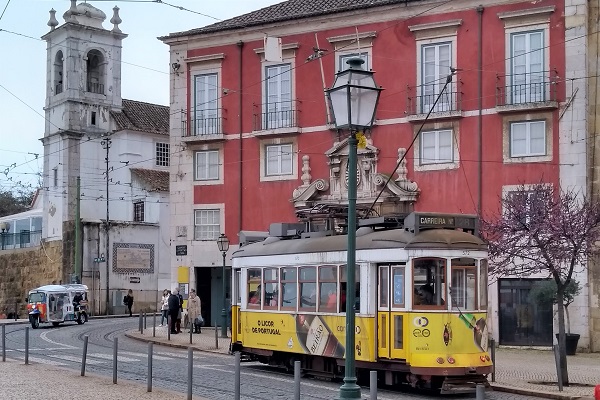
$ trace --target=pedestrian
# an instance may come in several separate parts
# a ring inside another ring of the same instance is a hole
[[[129,289],[127,294],[128,295],[124,296],[123,302],[127,307],[129,314],[130,318],[132,315],[132,308],[134,300],[132,289]]]
[[[196,294],[195,290],[191,289],[187,304],[188,318],[190,325],[190,329],[193,329],[193,333],[201,333],[201,324],[198,323],[201,315],[201,300]]]
[[[162,298],[160,303],[161,309],[161,317],[160,326],[161,328],[164,324],[165,320],[168,321],[168,312],[169,308],[168,303],[168,299],[171,293],[171,291],[167,289],[166,288],[163,292]]]
[[[176,325],[178,314],[180,310],[180,305],[178,293],[178,289],[174,288],[173,292],[171,294],[168,299],[168,311],[170,322],[169,330],[171,334],[177,334]]]
[[[181,333],[181,325],[183,314],[183,297],[179,291],[177,291],[177,295],[179,299],[179,309],[177,317],[176,325],[177,329],[177,333]]]

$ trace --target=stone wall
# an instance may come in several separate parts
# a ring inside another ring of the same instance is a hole
[[[0,295],[0,313],[8,314],[14,312],[16,303],[18,313],[21,318],[25,318],[25,298],[29,290],[49,283],[64,281],[66,275],[62,264],[63,256],[63,246],[62,241],[56,241],[48,242],[42,241],[41,246],[34,248],[7,250],[0,253]]]

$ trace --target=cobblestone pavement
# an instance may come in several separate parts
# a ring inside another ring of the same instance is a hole
[[[90,391],[83,394],[90,399],[110,397],[128,399],[148,398],[143,393],[147,378],[147,358],[148,344],[123,337],[125,333],[135,331],[138,321],[134,318],[123,319],[91,320],[84,325],[66,324],[57,328],[49,327],[29,331],[30,338],[29,359],[31,365],[23,366],[25,325],[6,326],[7,358],[13,362],[3,364],[2,368],[15,366],[26,368],[7,380],[19,386],[18,397],[13,397],[15,392],[7,390],[0,375],[0,399],[15,399],[34,398],[40,395],[38,386],[31,385],[31,376],[39,381],[48,393],[63,393],[56,396],[48,395],[43,398],[62,398],[65,393],[65,382],[77,381],[77,386],[87,385]],[[194,399],[231,400],[233,396],[234,361],[231,355],[198,351],[193,353],[193,387]],[[293,391],[293,376],[257,363],[242,363],[241,390],[243,400],[254,400],[291,399]],[[185,393],[187,388],[187,350],[155,345],[153,356],[154,363],[153,374],[154,389]],[[338,395],[340,383],[311,379],[302,379],[302,399],[330,400]],[[380,389],[378,398],[382,400],[429,399],[429,395],[394,392]],[[89,338],[86,374],[92,375],[93,379],[79,377],[83,338],[86,334]],[[118,338],[118,385],[112,385],[112,349],[114,338]],[[488,392],[486,398],[492,400],[527,400],[533,397],[497,392]],[[214,330],[205,329],[198,339],[198,344],[203,336],[214,339]],[[113,391],[104,393],[106,387],[118,386],[119,396],[112,396]],[[463,400],[473,396],[451,396],[451,400]],[[363,392],[365,399],[369,394],[366,388]],[[183,339],[184,335],[174,335]]]

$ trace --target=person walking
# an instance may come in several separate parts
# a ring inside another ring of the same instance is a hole
[[[187,306],[188,315],[188,319],[190,324],[190,329],[193,329],[193,333],[201,333],[201,325],[196,323],[196,319],[200,317],[201,313],[201,302],[200,298],[196,294],[195,289],[192,289],[189,296]]]
[[[129,314],[130,318],[132,315],[132,308],[134,301],[134,299],[132,289],[129,289],[127,295],[125,296],[123,301],[124,303],[127,307]]]
[[[180,303],[178,293],[178,288],[174,288],[173,292],[171,294],[168,298],[168,313],[170,321],[169,329],[171,334],[177,334],[176,325],[177,318],[180,310]]]
[[[168,299],[171,293],[171,291],[167,289],[166,288],[163,292],[162,298],[160,303],[161,307],[161,318],[160,327],[164,326],[165,320],[168,321],[168,312],[169,308],[168,303]]]

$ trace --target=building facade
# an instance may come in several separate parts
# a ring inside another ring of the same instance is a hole
[[[62,241],[62,262],[65,271],[71,272],[62,279],[79,279],[90,288],[93,313],[124,313],[123,297],[128,288],[133,290],[137,310],[156,308],[158,293],[171,285],[169,262],[169,184],[168,171],[170,160],[169,137],[169,107],[123,99],[121,95],[121,68],[122,40],[128,36],[119,29],[121,20],[116,6],[111,20],[112,28],[104,29],[105,13],[89,4],[73,2],[63,16],[65,23],[59,24],[54,10],[50,10],[49,31],[43,38],[47,43],[46,122],[44,137],[44,193],[42,237],[45,242]]]
[[[592,19],[586,1],[546,0],[534,3],[516,0],[481,2],[466,0],[361,1],[355,0],[332,2],[289,0],[239,17],[161,38],[171,48],[171,146],[175,154],[171,167],[171,235],[174,243],[189,247],[186,255],[171,255],[172,270],[183,271],[180,277],[204,292],[213,312],[220,309],[220,257],[215,240],[223,232],[237,248],[239,232],[265,231],[271,222],[297,222],[296,213],[319,204],[340,205],[347,203],[347,134],[335,130],[323,90],[333,84],[335,72],[347,67],[348,57],[361,57],[366,68],[376,71],[375,79],[383,88],[375,123],[358,155],[358,207],[371,205],[379,215],[414,211],[487,215],[500,209],[501,199],[522,184],[546,183],[555,188],[574,188],[586,194],[588,179],[588,62],[587,43]],[[533,309],[526,294],[537,277],[505,278],[494,280],[489,287],[493,336],[503,344],[546,345],[552,344],[552,310]],[[585,286],[574,307],[581,347],[588,349],[599,328],[591,323],[590,279],[599,279],[583,271],[576,278]],[[502,332],[519,329],[518,337],[506,337]],[[509,318],[509,313],[524,315],[518,320]]]

